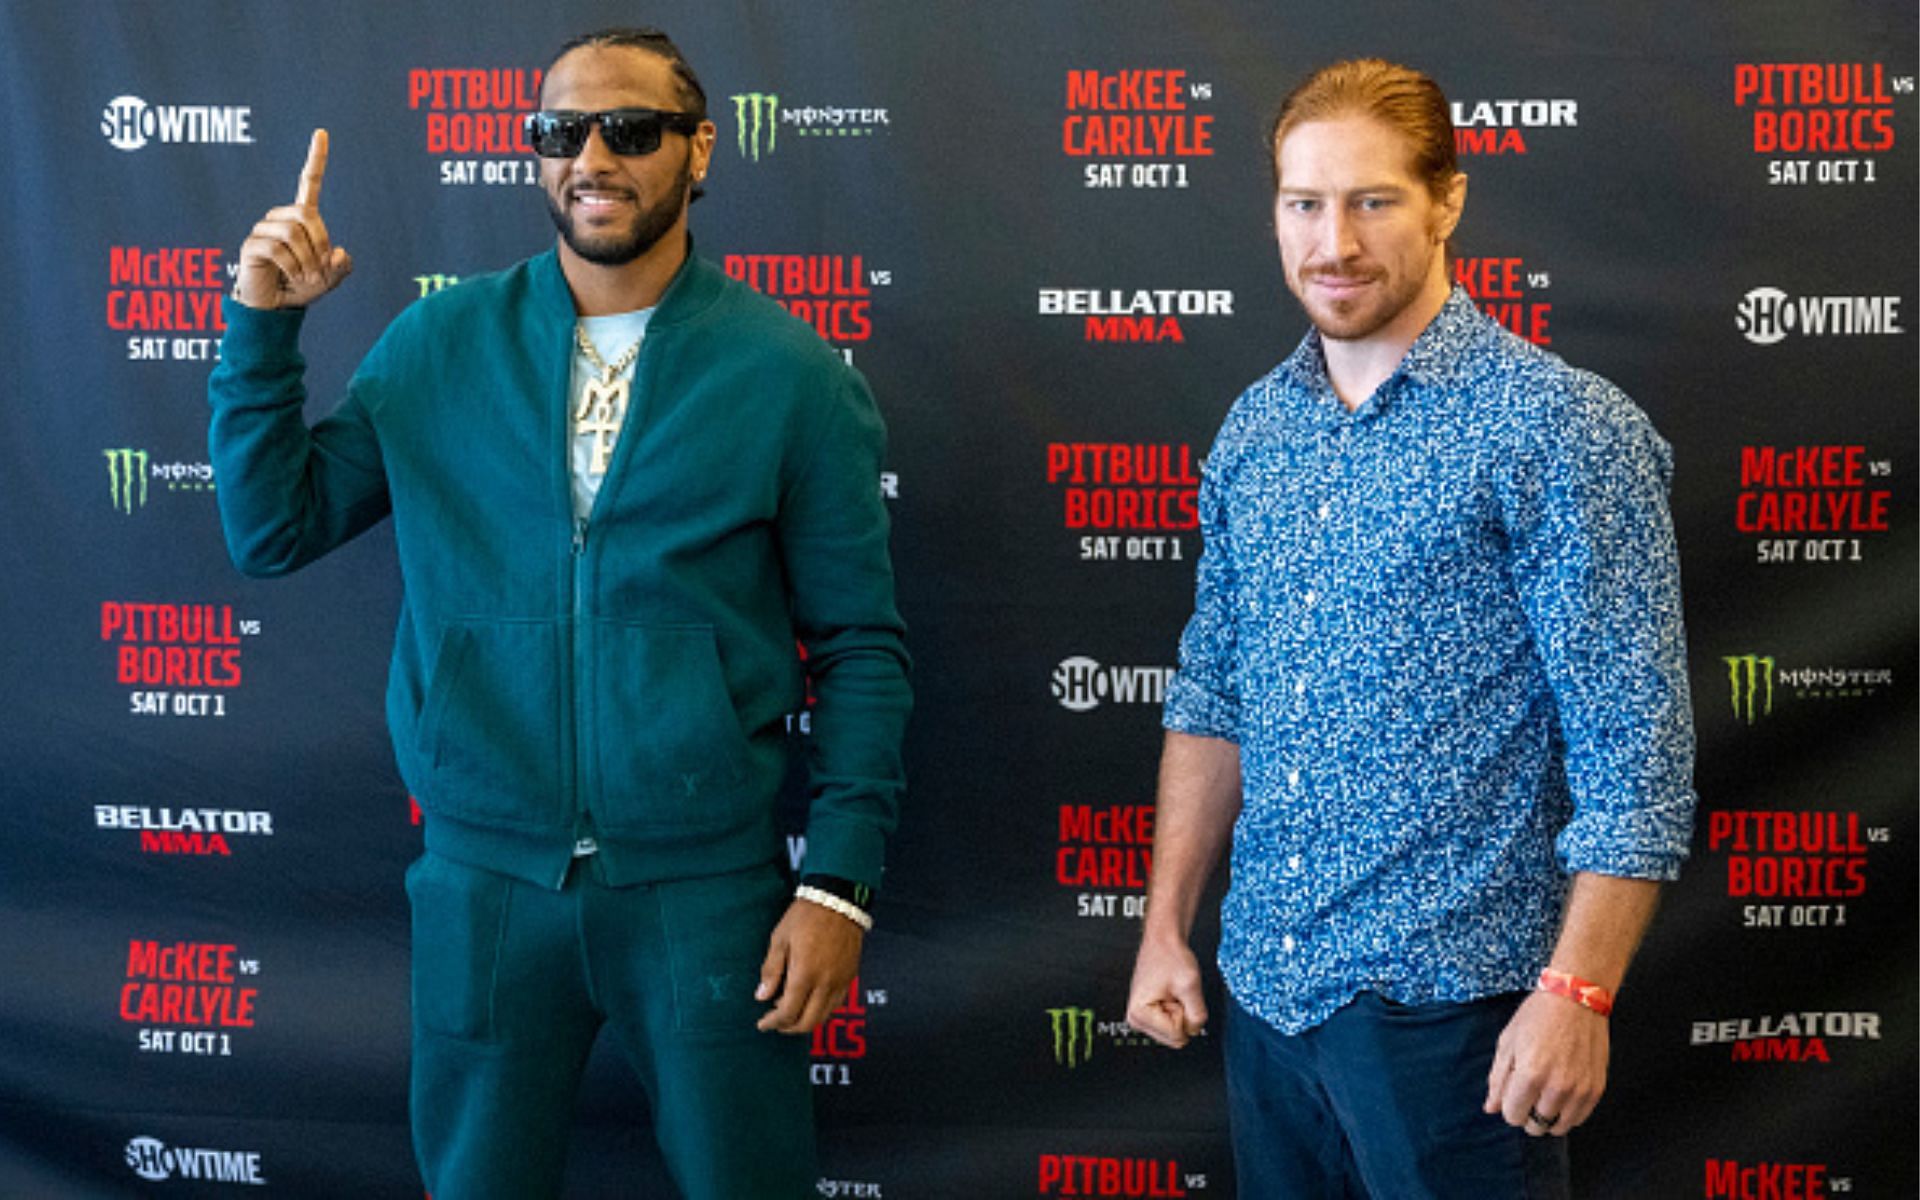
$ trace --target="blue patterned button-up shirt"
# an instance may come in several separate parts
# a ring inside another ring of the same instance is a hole
[[[1639,410],[1612,385],[1506,333],[1457,289],[1393,374],[1360,408],[1349,412],[1331,389],[1317,332],[1234,404],[1205,466],[1200,501],[1204,541],[1195,606],[1164,708],[1167,729],[1238,743],[1244,796],[1235,831],[1219,964],[1241,1005],[1287,1033],[1317,1025],[1364,988],[1405,1003],[1468,999],[1529,987],[1550,957],[1571,872],[1672,880],[1687,852],[1693,815],[1693,739],[1675,544],[1667,503],[1672,453]]]

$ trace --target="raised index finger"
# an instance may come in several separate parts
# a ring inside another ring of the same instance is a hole
[[[308,156],[300,177],[295,203],[299,206],[309,208],[317,207],[328,151],[328,135],[325,129],[316,129],[312,136]]]

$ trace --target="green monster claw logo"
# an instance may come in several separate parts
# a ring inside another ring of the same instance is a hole
[[[1072,1069],[1091,1058],[1094,1040],[1094,1011],[1086,1008],[1067,1007],[1047,1009],[1051,1022],[1054,1056],[1056,1063]]]
[[[114,508],[130,515],[136,507],[144,507],[148,498],[148,452],[129,448],[103,450],[109,467],[110,493]]]
[[[1722,657],[1728,668],[1734,714],[1750,725],[1756,721],[1756,695],[1764,689],[1764,699],[1760,704],[1759,715],[1771,715],[1775,658],[1750,655]]]
[[[776,148],[779,98],[776,94],[746,93],[731,96],[735,109],[739,151],[743,157],[758,163],[763,153],[771,155]]]

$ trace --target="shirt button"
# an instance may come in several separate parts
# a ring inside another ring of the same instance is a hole
[[[1294,951],[1296,947],[1296,942],[1292,935],[1284,935],[1281,941],[1281,948],[1286,952],[1290,953]]]
[[[1301,856],[1296,854],[1291,856],[1287,859],[1287,866],[1290,872],[1297,872],[1301,869],[1303,861]]]
[[[1296,681],[1294,691],[1297,696],[1303,696],[1307,688],[1306,680],[1302,679]]]
[[[1287,779],[1290,786],[1298,786],[1300,775],[1299,769],[1290,769],[1287,774]]]
[[[1327,519],[1331,513],[1331,504],[1323,502],[1318,509],[1318,516],[1323,520]]]
[[[1317,598],[1316,592],[1309,590],[1303,594],[1303,600],[1304,604],[1310,607],[1314,604]]]

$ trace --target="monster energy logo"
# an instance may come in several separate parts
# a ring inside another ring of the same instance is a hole
[[[1747,724],[1753,724],[1756,716],[1756,697],[1764,688],[1764,700],[1760,702],[1759,715],[1771,715],[1775,658],[1751,655],[1722,657],[1728,666],[1733,708],[1736,717],[1744,717]]]
[[[147,478],[149,455],[145,450],[122,448],[103,450],[109,467],[110,493],[114,508],[130,515],[136,507],[144,507],[148,498],[148,483]]]
[[[764,153],[770,155],[774,152],[777,135],[779,98],[776,94],[749,93],[732,95],[735,107],[739,152],[756,163]],[[764,147],[761,141],[764,131]]]
[[[1053,1042],[1053,1053],[1056,1063],[1071,1069],[1091,1059],[1094,1036],[1094,1011],[1086,1008],[1069,1007],[1047,1009],[1051,1022]]]

